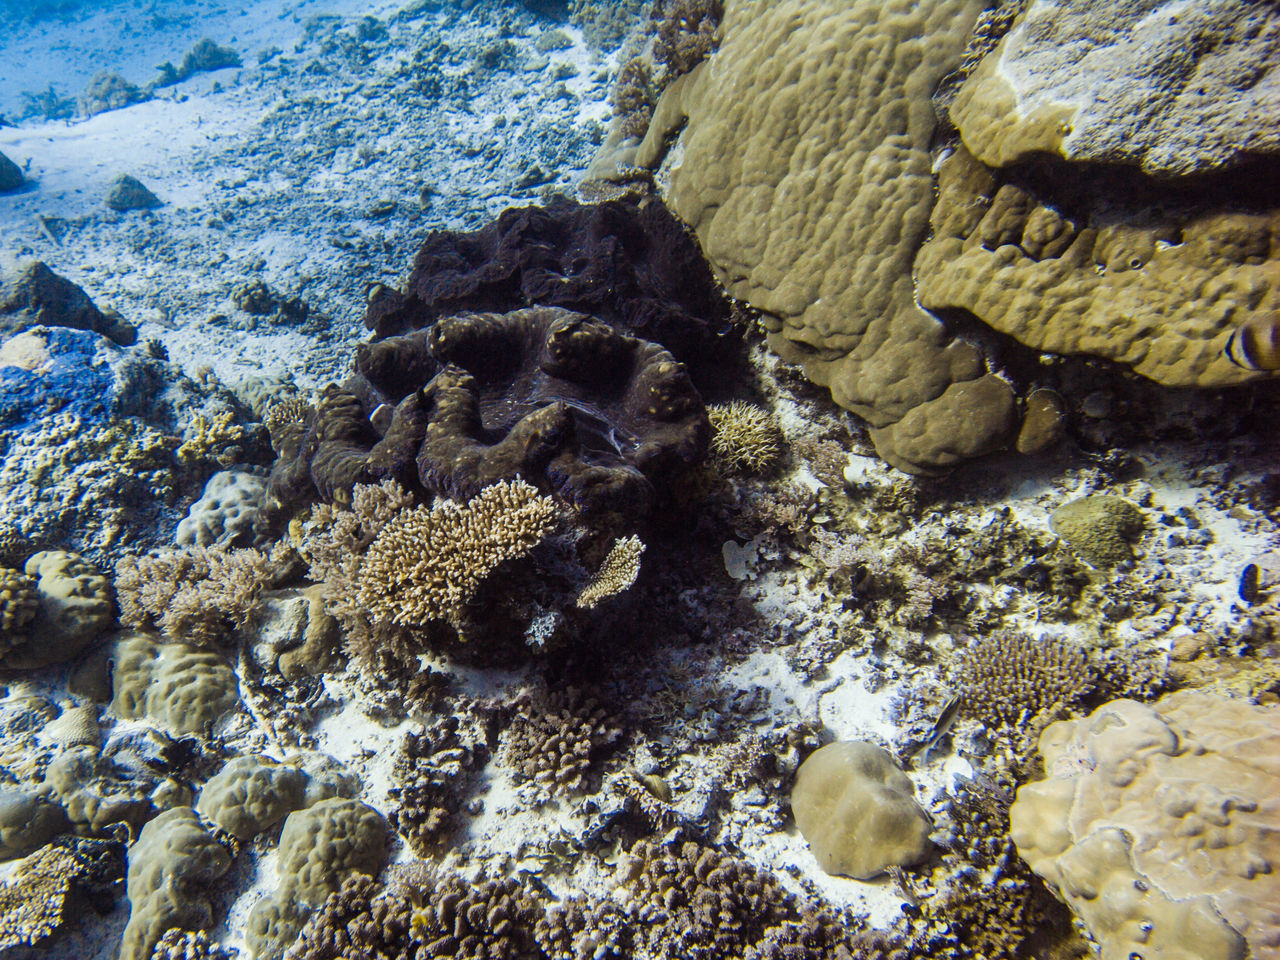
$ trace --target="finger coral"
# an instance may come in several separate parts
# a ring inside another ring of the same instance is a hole
[[[615,725],[607,710],[594,698],[574,688],[538,695],[525,694],[517,702],[515,716],[503,732],[501,747],[506,760],[516,773],[519,781],[531,781],[544,795],[571,794],[582,790],[593,762],[619,742],[623,735],[622,729]]]
[[[528,483],[518,481],[494,483],[465,504],[444,500],[431,507],[420,506],[402,511],[383,528],[366,553],[359,577],[359,598],[372,620],[422,628],[431,621],[455,616],[481,583],[501,563],[527,555],[556,526],[560,509]]]

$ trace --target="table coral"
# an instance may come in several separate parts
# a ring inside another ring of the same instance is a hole
[[[1039,740],[1047,777],[1021,787],[1011,810],[1011,834],[1023,859],[1072,907],[1101,946],[1104,960],[1122,960],[1133,956],[1235,960],[1246,955],[1261,960],[1280,958],[1280,873],[1272,868],[1280,857],[1280,709],[1185,690],[1148,705],[1122,699],[1102,705],[1086,718],[1050,724]]]

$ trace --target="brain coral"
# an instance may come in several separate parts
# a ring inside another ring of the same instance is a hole
[[[658,344],[621,334],[599,319],[557,308],[530,308],[503,314],[475,314],[444,318],[427,330],[361,345],[357,353],[355,375],[342,386],[329,386],[300,441],[284,448],[270,480],[271,493],[283,501],[298,497],[310,483],[326,500],[347,499],[355,485],[389,479],[467,500],[489,484],[518,477],[551,489],[581,509],[642,513],[651,507],[658,489],[679,471],[697,462],[707,450],[709,426],[705,409],[682,364]]]
[[[1280,710],[1191,690],[1172,694],[1150,706],[1123,699],[1105,704],[1083,719],[1051,724],[1039,740],[1048,777],[1020,788],[1011,810],[1011,834],[1022,857],[1078,914],[1101,945],[1103,960],[1183,960],[1276,960],[1280,955]]]
[[[1089,354],[1121,363],[1162,385],[1177,387],[1220,387],[1266,376],[1233,364],[1223,353],[1233,332],[1244,323],[1272,320],[1280,313],[1280,190],[1262,178],[1242,195],[1236,182],[1225,178],[1182,185],[1161,184],[1128,170],[1031,166],[991,172],[960,147],[939,167],[939,197],[932,216],[933,235],[916,258],[918,298],[929,310],[963,310],[1033,349],[1063,354]]]
[[[926,233],[933,196],[930,148],[936,122],[930,98],[941,77],[957,66],[964,37],[985,4],[971,0],[780,0],[770,3],[730,0],[725,6],[720,49],[666,89],[635,160],[653,169],[663,160],[671,134],[682,125],[682,154],[671,165],[665,196],[672,209],[693,227],[726,290],[764,312],[772,347],[831,390],[835,401],[870,421],[878,450],[896,465],[919,472],[933,471],[1008,444],[1017,424],[1012,388],[986,371],[984,355],[974,345],[952,338],[940,321],[919,308],[913,299],[912,264]]]

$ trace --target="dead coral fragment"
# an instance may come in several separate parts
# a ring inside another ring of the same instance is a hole
[[[743,401],[733,401],[727,404],[716,404],[708,407],[708,414],[713,430],[711,453],[713,461],[722,472],[733,474],[757,474],[766,472],[777,463],[781,456],[783,447],[782,433],[776,418],[763,408]]]
[[[196,548],[137,557],[125,557],[117,563],[115,585],[124,624],[142,629],[158,628],[172,639],[197,644],[213,644],[250,625],[261,610],[261,593],[283,574],[290,550],[279,544],[269,553],[254,549]]]
[[[387,524],[369,548],[359,575],[359,598],[372,619],[412,627],[425,627],[430,621],[455,616],[483,580],[503,562],[525,556],[555,528],[559,511],[554,502],[523,480],[494,483],[464,505],[447,500],[402,511]]]
[[[1038,637],[1012,633],[1001,633],[980,639],[969,648],[960,667],[958,679],[967,710],[992,729],[1021,726],[1034,718],[1049,719],[1077,703],[1095,684],[1095,673],[1083,648],[1072,642],[1052,636]]]
[[[592,609],[603,600],[616,595],[630,588],[634,583],[639,573],[641,557],[645,550],[645,544],[635,535],[616,540],[591,582],[585,587],[576,600],[577,608]]]

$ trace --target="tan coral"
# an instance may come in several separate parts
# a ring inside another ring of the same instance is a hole
[[[1011,810],[1011,834],[1023,858],[1072,907],[1102,946],[1102,960],[1125,960],[1132,956],[1181,960],[1276,960],[1280,955],[1280,727],[1280,709],[1184,690],[1149,706],[1125,699],[1107,703],[1083,719],[1050,724],[1039,741],[1048,777],[1021,787]]]
[[[919,302],[933,310],[962,309],[1033,349],[1060,354],[1087,354],[1115,361],[1164,386],[1218,388],[1266,376],[1233,364],[1224,351],[1237,328],[1280,313],[1280,210],[1249,210],[1236,200],[1207,198],[1174,208],[1157,187],[1117,175],[1109,186],[1103,174],[1065,172],[1052,183],[991,172],[960,147],[939,168],[939,198],[933,214],[934,233],[916,260]]]
[[[871,422],[877,447],[894,464],[918,472],[930,472],[1007,444],[1017,426],[1011,387],[986,372],[984,357],[975,346],[949,337],[942,324],[915,304],[911,271],[917,249],[925,237],[933,194],[930,147],[936,123],[930,96],[942,77],[958,65],[965,36],[985,4],[971,0],[780,0],[770,3],[731,0],[725,5],[721,46],[707,60],[666,88],[635,161],[652,169],[663,161],[669,136],[683,124],[681,159],[673,163],[664,199],[691,226],[728,291],[763,312],[774,350],[803,366],[808,377],[830,388],[835,401]]]
[[[633,535],[615,541],[593,578],[577,597],[575,604],[578,608],[592,609],[604,600],[625,591],[633,585],[639,573],[641,558],[647,546],[637,536]]]
[[[560,512],[553,501],[522,480],[494,483],[464,505],[447,500],[402,511],[383,528],[369,548],[359,575],[359,599],[373,620],[407,626],[424,626],[431,621],[454,615],[486,577],[503,562],[527,555],[555,526]]]
[[[716,466],[724,473],[764,473],[777,464],[783,449],[783,436],[777,419],[768,411],[754,404],[736,400],[729,403],[709,405],[707,412],[712,426],[711,457]]]

